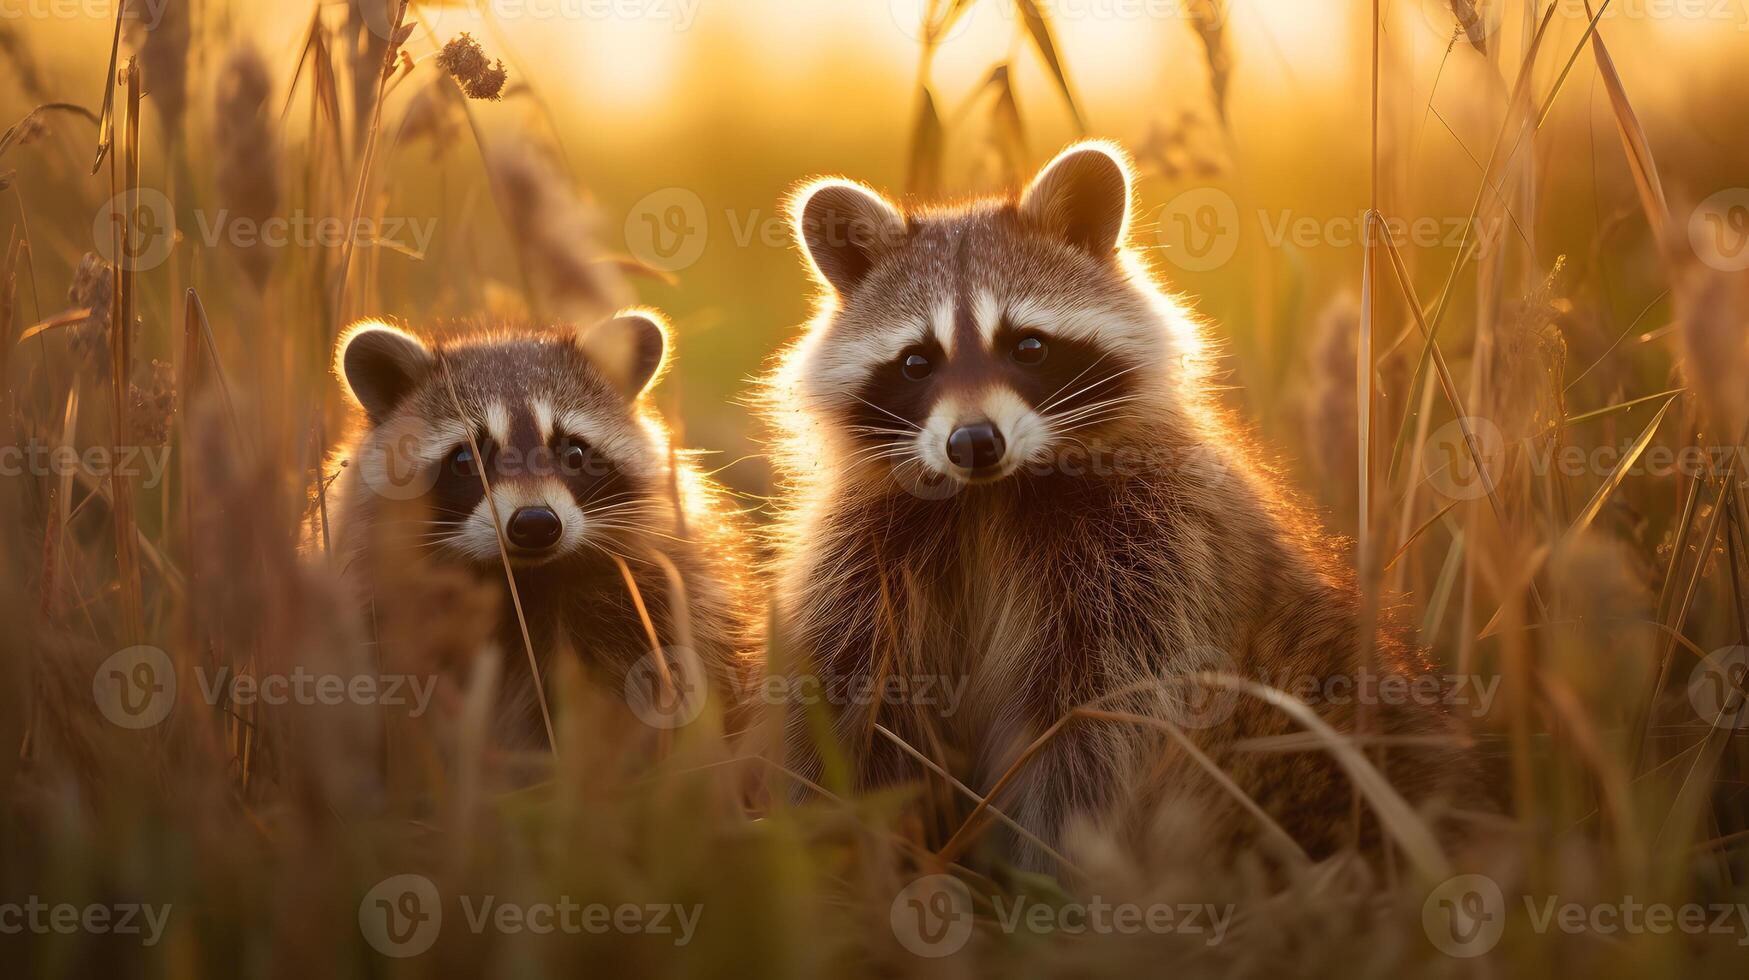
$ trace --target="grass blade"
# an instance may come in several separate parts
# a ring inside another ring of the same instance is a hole
[[[1666,241],[1669,209],[1649,143],[1626,93],[1624,85],[1599,31],[1592,30],[1590,34],[1592,49],[1609,98],[1642,208],[1650,225],[1656,241],[1662,244]],[[1590,2],[1586,0],[1587,13],[1591,12]]]
[[[909,193],[920,195],[932,195],[940,191],[944,130],[933,96],[925,84],[919,89],[917,114],[913,124],[907,186]]]
[[[1574,521],[1565,534],[1562,544],[1569,544],[1585,532],[1610,497],[1622,484],[1631,468],[1649,446],[1671,405],[1675,402],[1679,395],[1671,395],[1660,408],[1648,425],[1623,456],[1617,466]]]
[[[1087,128],[1083,114],[1072,91],[1065,67],[1058,51],[1053,32],[1046,15],[1035,0],[1015,0],[1016,8],[1034,45],[1050,70],[1052,77],[1070,112],[1078,133],[1085,134]]]

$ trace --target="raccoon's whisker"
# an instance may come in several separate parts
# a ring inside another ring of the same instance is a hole
[[[1060,418],[1051,420],[1054,426],[1060,431],[1065,431],[1083,426],[1091,421],[1111,414],[1127,407],[1127,402],[1103,405]]]
[[[585,505],[594,505],[581,507],[585,513],[597,513],[609,510],[642,507],[654,509],[655,505],[645,500],[637,499],[635,493],[628,492],[608,497],[600,501],[584,501]]]
[[[605,525],[605,523],[596,523],[584,537],[584,542],[594,544],[602,539],[615,539],[619,537],[660,537],[676,544],[689,544],[684,537],[677,537],[671,534],[664,534],[655,528],[629,524],[623,525]]]
[[[595,488],[579,505],[586,508],[592,504],[601,505],[636,495],[636,491],[622,491],[598,500],[597,498],[605,484],[601,487]]]
[[[595,507],[582,510],[581,514],[585,519],[592,520],[608,516],[639,515],[656,516],[659,512],[646,509],[637,504],[629,503],[621,503],[612,505]]]
[[[919,476],[926,467],[925,462],[921,456],[913,454],[908,458],[903,460],[894,466],[892,470],[892,474],[894,478],[903,479],[901,475],[906,467],[915,463],[919,472]]]
[[[685,539],[654,527],[635,522],[605,521],[592,521],[584,525],[584,536],[599,533],[607,534],[624,533],[657,537],[683,544]]]
[[[1083,396],[1125,375],[1136,371],[1138,367],[1132,367],[1114,372],[1084,386],[1063,397],[1055,399],[1039,410],[1040,414],[1048,414],[1052,408],[1071,402],[1075,399]]]
[[[1057,424],[1073,423],[1089,415],[1128,404],[1136,401],[1136,396],[1125,396],[1092,403],[1067,412],[1051,417],[1051,421]]]
[[[632,523],[596,522],[591,530],[605,531],[610,533],[621,532],[658,537],[679,543],[686,543],[686,539],[675,536],[644,525]]]
[[[1098,378],[1080,387],[1063,393],[1070,385],[1065,386],[1042,406],[1039,412],[1046,413],[1086,394],[1134,369],[1130,368],[1110,374]],[[1072,379],[1071,384],[1087,372],[1083,371],[1076,379]]]
[[[850,457],[851,462],[859,462],[911,454],[915,452],[914,447],[907,442],[898,444],[885,444],[865,448],[854,453]]]
[[[1099,357],[1085,367],[1081,371],[1058,388],[1046,399],[1044,404],[1039,410],[1041,414],[1048,411],[1050,407],[1056,403],[1057,397],[1066,389],[1077,382],[1090,371],[1101,363],[1107,357],[1109,352],[1102,352]]]
[[[1061,430],[1060,434],[1065,434],[1090,428],[1096,425],[1122,420],[1135,420],[1143,418],[1143,416],[1128,414],[1098,417]]]
[[[922,432],[922,427],[888,410],[852,393],[851,397],[907,426],[913,431]]]
[[[915,435],[919,430],[901,430],[869,426],[850,426],[849,431],[872,435],[884,435],[899,438],[909,438]]]

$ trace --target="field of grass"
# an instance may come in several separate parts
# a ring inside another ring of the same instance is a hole
[[[22,0],[0,6],[0,419],[0,963],[14,976],[1120,976],[1125,975],[1740,976],[1749,959],[1749,500],[1749,131],[1749,10],[1736,3],[1597,0],[1085,0],[635,0],[605,5],[394,1]],[[546,681],[557,733],[552,753],[507,754],[485,735],[495,673],[476,589],[465,579],[414,566],[361,618],[318,563],[327,459],[348,418],[330,363],[339,331],[369,315],[440,333],[479,319],[588,320],[635,301],[672,314],[677,361],[654,401],[759,522],[775,493],[747,383],[800,327],[811,290],[777,204],[803,178],[843,173],[919,202],[1012,188],[1078,134],[1120,140],[1141,168],[1135,246],[1209,322],[1229,400],[1351,553],[1370,604],[1414,625],[1439,666],[1440,697],[1468,726],[1503,801],[1466,846],[1425,848],[1415,815],[1381,811],[1391,853],[1282,867],[1257,855],[1222,864],[1190,845],[1197,814],[1168,813],[1142,853],[1084,847],[1053,877],[930,853],[897,794],[826,793],[801,805],[753,789],[778,768],[755,744],[725,748],[708,719],[666,734],[654,766],[618,742],[607,696],[563,662]],[[426,681],[392,696],[239,697],[239,685],[307,676]],[[667,50],[659,87],[642,69]]]

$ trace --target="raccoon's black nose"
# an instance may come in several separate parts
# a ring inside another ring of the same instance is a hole
[[[1001,433],[990,422],[978,422],[955,429],[948,439],[948,457],[959,468],[974,472],[987,471],[999,465],[1005,453],[1005,441]]]
[[[513,512],[507,523],[507,535],[512,544],[520,548],[534,550],[547,548],[556,543],[562,535],[563,527],[561,520],[554,511],[546,507],[523,507]]]

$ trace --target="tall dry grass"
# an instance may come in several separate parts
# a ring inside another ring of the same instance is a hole
[[[1278,380],[1315,495],[1352,539],[1371,615],[1411,621],[1445,673],[1498,682],[1499,700],[1473,731],[1506,801],[1501,813],[1476,813],[1477,843],[1447,852],[1377,773],[1380,744],[1326,727],[1307,704],[1256,679],[1214,675],[1198,682],[1269,700],[1309,732],[1305,742],[1250,750],[1333,752],[1393,844],[1390,859],[1217,863],[1197,847],[1198,814],[1169,812],[1139,852],[1092,840],[1053,879],[990,866],[972,841],[1006,819],[998,787],[947,786],[975,810],[947,850],[931,853],[893,794],[747,801],[775,764],[730,755],[706,724],[677,731],[654,767],[619,750],[610,700],[564,662],[546,679],[553,752],[505,752],[487,734],[501,664],[487,649],[492,598],[468,578],[412,563],[391,567],[373,608],[354,609],[303,552],[324,547],[326,462],[342,418],[326,361],[337,330],[362,314],[591,317],[665,275],[608,251],[598,204],[580,189],[528,80],[504,73],[499,37],[459,43],[426,28],[427,3],[313,4],[301,45],[257,51],[243,38],[244,6],[180,3],[156,31],[116,30],[70,93],[39,70],[28,36],[0,30],[24,105],[0,144],[8,234],[0,276],[0,366],[6,382],[6,445],[168,451],[164,472],[32,472],[0,480],[5,525],[0,672],[0,901],[169,905],[161,943],[87,930],[0,935],[16,975],[907,975],[932,971],[997,975],[1235,974],[1542,975],[1558,967],[1610,975],[1740,975],[1749,921],[1727,934],[1534,929],[1534,900],[1729,905],[1749,901],[1749,746],[1738,728],[1696,714],[1692,679],[1709,654],[1749,642],[1749,507],[1743,499],[1746,281],[1691,254],[1669,168],[1610,52],[1605,8],[1576,23],[1548,3],[1455,1],[1443,61],[1470,59],[1490,82],[1455,97],[1494,137],[1428,180],[1407,128],[1435,114],[1435,98],[1406,83],[1405,5],[1365,3],[1373,60],[1369,134],[1372,208],[1348,275],[1305,300],[1320,316],[1278,351],[1228,324],[1235,404],[1249,408]],[[1078,132],[1095,129],[1047,4],[1013,0],[1014,46],[969,93],[947,92],[933,70],[958,19],[995,0],[929,0],[908,131],[890,137],[918,195],[1018,177],[1050,149],[1026,120],[1055,110]],[[444,896],[696,905],[705,911],[691,945],[624,931],[559,935],[466,927],[453,900],[436,947],[406,961],[385,958],[360,925],[361,905],[386,878],[423,874]],[[340,249],[205,248],[193,215],[222,209],[254,223],[298,211],[358,225],[403,211],[447,145],[446,193],[458,202],[417,283],[381,257],[399,245],[350,237]],[[1237,74],[1227,3],[1187,4],[1208,111],[1161,121],[1139,159],[1168,191],[1242,168],[1228,95]],[[1001,930],[1001,904],[1022,895],[1056,909],[1078,901],[1231,907],[1229,932],[1086,936]],[[274,706],[203,695],[194,678],[283,676],[301,668],[349,677],[382,673],[433,679],[430,712],[356,704]],[[1596,233],[1572,234],[1560,110],[1593,78],[1611,111],[1616,196]],[[965,952],[938,962],[917,958],[894,926],[895,896],[925,871],[965,882],[978,923]],[[1425,921],[1449,874],[1482,873],[1506,894],[1504,940],[1475,961],[1440,953]],[[120,725],[101,689],[138,646],[164,651],[180,681],[173,710],[148,728]],[[1434,196],[1429,183],[1461,186],[1469,211],[1456,249],[1422,251],[1384,233]],[[1647,475],[1635,464],[1689,447],[1717,448],[1689,473]],[[523,112],[515,139],[479,119],[480,96]],[[1564,473],[1537,460],[1616,446],[1607,464]],[[1013,80],[1024,66],[1049,78],[1053,104],[1026,104]],[[1063,724],[1162,725],[1090,704]],[[86,217],[112,198],[119,220],[95,241]],[[930,777],[952,782],[924,747],[906,746]]]

